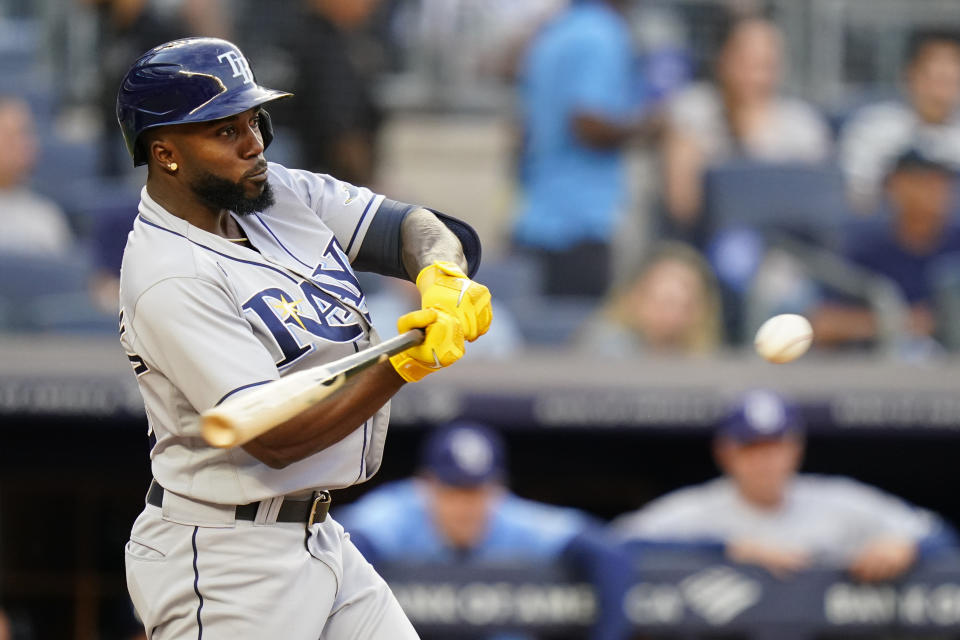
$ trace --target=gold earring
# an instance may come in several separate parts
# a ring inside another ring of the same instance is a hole
[[[168,164],[168,169],[173,172],[177,171],[179,165],[175,162]]]

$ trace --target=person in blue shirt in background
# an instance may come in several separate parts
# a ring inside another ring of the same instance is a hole
[[[630,27],[624,14],[629,0],[576,0],[545,25],[530,43],[520,67],[520,124],[524,138],[520,167],[521,199],[513,237],[518,249],[533,254],[544,270],[544,294],[601,297],[610,281],[610,245],[620,219],[630,205],[625,170],[624,147],[630,140],[652,136],[658,130],[657,117],[644,117],[637,94],[634,70],[635,55]]]
[[[382,485],[351,504],[338,510],[336,514],[360,552],[373,564],[395,561],[477,564],[510,561],[537,562],[564,562],[594,582],[600,610],[591,638],[610,640],[629,637],[621,603],[629,578],[629,559],[615,546],[608,543],[601,523],[581,511],[523,499],[511,493],[506,485],[505,446],[500,436],[485,425],[456,421],[432,433],[421,448],[420,473],[415,477]]]

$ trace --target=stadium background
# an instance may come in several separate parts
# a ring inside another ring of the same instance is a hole
[[[494,0],[385,0],[359,42],[376,62],[375,93],[385,115],[378,143],[377,186],[397,199],[428,204],[471,221],[482,234],[490,287],[516,315],[524,345],[503,357],[466,361],[426,387],[406,389],[398,398],[387,456],[375,484],[412,473],[417,446],[425,430],[459,415],[481,419],[501,428],[510,446],[511,485],[521,496],[583,508],[606,520],[669,490],[714,476],[709,450],[710,428],[732,394],[757,386],[774,387],[801,403],[811,431],[805,470],[851,475],[937,511],[960,526],[954,459],[960,427],[960,361],[950,352],[918,363],[875,352],[837,354],[816,352],[790,367],[770,368],[735,341],[711,357],[609,361],[573,350],[568,341],[594,308],[588,305],[553,306],[549,319],[537,312],[553,305],[516,277],[508,240],[516,193],[513,133],[515,88],[497,69],[497,53],[535,11],[518,3]],[[96,251],[102,216],[135,202],[141,173],[107,169],[111,150],[122,164],[126,159],[116,131],[106,129],[98,103],[109,75],[97,7],[78,0],[0,0],[0,93],[24,96],[30,103],[42,149],[31,184],[63,206],[78,241],[74,252],[55,265],[3,257],[0,276],[4,307],[32,313],[6,313],[0,352],[0,598],[14,619],[17,638],[121,638],[127,623],[121,549],[149,481],[145,422],[132,376],[116,341],[114,321],[87,301],[86,283]],[[781,0],[768,4],[789,48],[786,89],[818,106],[836,131],[853,109],[876,97],[894,95],[909,36],[922,27],[960,27],[960,7],[955,0]],[[288,2],[156,0],[151,7],[164,16],[192,10],[205,33],[232,38],[249,54],[261,84],[283,88],[291,71],[276,47],[291,26]],[[727,3],[716,0],[649,0],[638,4],[633,26],[641,42],[677,45],[696,74],[708,68]],[[638,200],[627,250],[638,253],[652,242],[643,205],[655,164],[648,150],[631,151],[631,176]],[[297,133],[280,118],[271,159],[297,159]],[[960,635],[960,615],[937,636]],[[358,486],[335,497],[349,502],[366,489]]]

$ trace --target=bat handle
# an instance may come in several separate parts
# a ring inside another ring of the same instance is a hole
[[[425,330],[420,328],[416,328],[407,331],[396,337],[402,339],[397,342],[398,349],[394,351],[389,355],[394,355],[408,348],[422,344],[425,338]]]
[[[423,342],[426,333],[420,329],[414,329],[324,366],[312,368],[285,376],[249,393],[232,398],[222,405],[204,412],[201,417],[201,430],[206,441],[213,446],[225,448],[241,445],[282,423],[331,394],[349,378],[374,364]]]
[[[412,329],[385,342],[380,345],[384,350],[376,362],[382,362],[399,353],[411,347],[421,344],[425,338],[425,333],[424,329]]]

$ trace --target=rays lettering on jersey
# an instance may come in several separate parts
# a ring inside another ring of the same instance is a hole
[[[243,310],[256,314],[273,336],[283,355],[276,367],[283,368],[314,349],[313,338],[339,343],[352,342],[363,335],[363,330],[355,313],[343,306],[337,298],[309,281],[303,281],[299,284],[300,294],[295,297],[285,290],[274,287],[258,292],[243,304]]]
[[[366,304],[358,281],[349,263],[348,259],[341,249],[335,238],[331,238],[322,255],[312,276],[313,281],[322,289],[339,297],[346,302],[356,307],[366,314]]]

